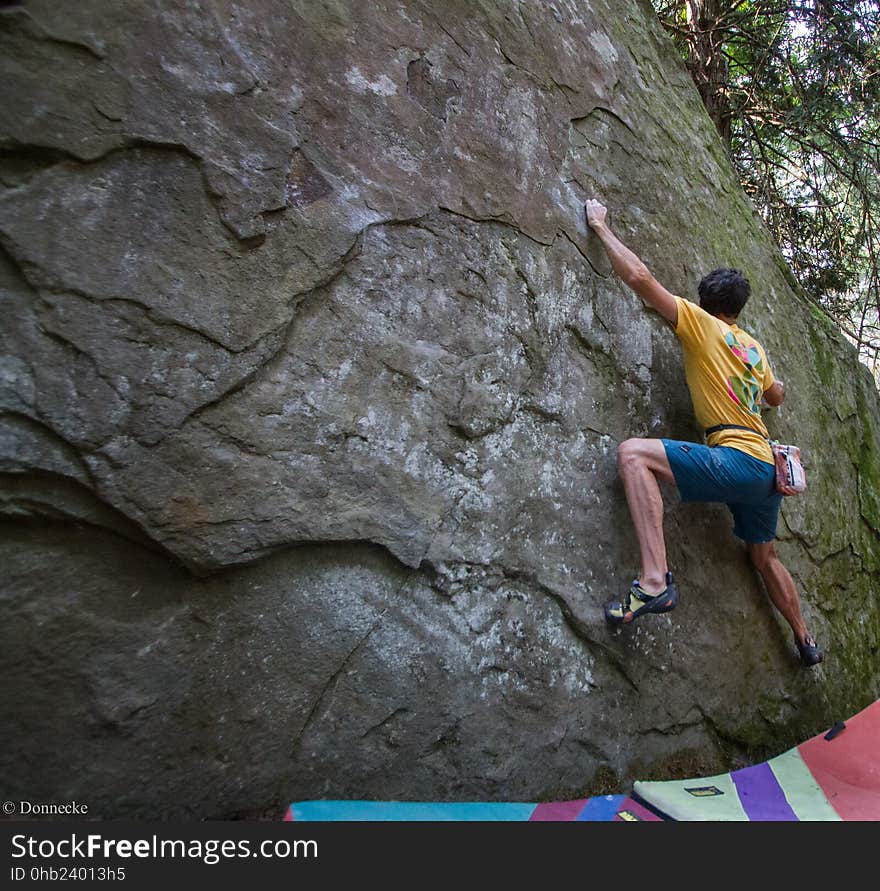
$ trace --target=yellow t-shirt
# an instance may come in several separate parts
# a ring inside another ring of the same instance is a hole
[[[735,324],[731,326],[691,302],[677,296],[678,320],[675,332],[683,346],[686,377],[698,423],[704,430],[718,424],[734,424],[749,427],[767,436],[767,431],[760,414],[761,396],[775,382],[763,346]],[[759,435],[743,430],[722,430],[708,437],[708,445],[733,447],[767,463],[774,464],[772,452],[768,442]]]

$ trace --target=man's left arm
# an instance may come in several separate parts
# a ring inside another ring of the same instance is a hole
[[[606,221],[607,210],[600,202],[591,199],[586,202],[585,209],[588,224],[599,237],[617,275],[647,304],[676,327],[678,323],[678,309],[675,297],[658,282],[638,256],[623,244],[612,231]]]

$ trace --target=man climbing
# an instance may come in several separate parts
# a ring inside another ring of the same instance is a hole
[[[599,237],[616,273],[640,298],[671,324],[683,347],[686,377],[698,423],[707,431],[707,445],[666,439],[632,438],[620,443],[618,464],[641,553],[641,574],[622,599],[605,604],[607,620],[624,625],[645,614],[667,612],[675,608],[679,595],[667,566],[662,524],[663,508],[659,480],[677,485],[683,501],[725,502],[733,514],[735,535],[746,542],[750,558],[763,579],[772,602],[792,628],[802,663],[811,667],[824,659],[814,638],[807,633],[793,579],[777,555],[774,543],[782,495],[775,491],[775,467],[767,432],[760,415],[761,398],[771,406],[781,405],[785,395],[782,383],[774,380],[762,346],[735,323],[751,292],[748,280],[736,269],[717,269],[705,276],[698,286],[700,307],[669,292],[654,278],[643,262],[616,237],[606,222],[606,207],[591,199],[585,205],[587,223]]]

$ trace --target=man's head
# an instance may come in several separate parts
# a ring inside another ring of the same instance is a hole
[[[709,314],[717,316],[722,315],[732,317],[738,316],[750,296],[750,285],[748,280],[739,270],[728,268],[718,268],[703,277],[698,286],[699,304]]]

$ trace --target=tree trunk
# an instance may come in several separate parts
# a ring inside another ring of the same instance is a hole
[[[706,108],[725,144],[729,146],[731,137],[730,110],[728,96],[729,75],[727,60],[723,53],[722,37],[718,27],[723,15],[724,0],[685,0],[688,26],[691,33],[688,67]]]

